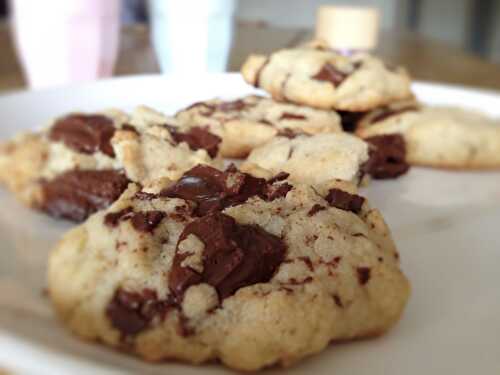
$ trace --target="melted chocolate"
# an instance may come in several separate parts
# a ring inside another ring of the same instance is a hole
[[[351,194],[339,189],[334,188],[329,190],[328,194],[324,199],[333,207],[348,211],[351,211],[355,213],[359,213],[365,200],[366,199],[358,195]]]
[[[172,137],[176,143],[186,142],[191,150],[205,149],[210,157],[214,158],[218,154],[219,145],[221,142],[221,138],[213,134],[204,128],[198,127],[193,127],[184,132],[180,132],[178,128],[172,126],[166,125]]]
[[[188,171],[173,185],[168,188],[163,190],[159,195],[174,198],[179,198],[192,201],[198,203],[194,214],[201,216],[211,212],[223,210],[225,208],[243,203],[253,196],[258,196],[262,199],[270,201],[283,196],[292,188],[285,188],[274,185],[261,178],[257,178],[245,173],[238,172],[234,166],[229,168],[224,172],[205,165],[198,165]]]
[[[278,131],[277,136],[279,136],[284,137],[289,139],[293,139],[297,137],[302,135],[306,135],[306,133],[298,132],[295,131],[289,128],[285,128]]]
[[[318,73],[311,78],[321,81],[327,81],[332,83],[336,87],[340,85],[348,75],[345,73],[335,68],[335,66],[329,63],[325,63],[322,67]]]
[[[118,289],[106,309],[106,315],[110,320],[113,327],[120,331],[122,335],[122,339],[128,336],[137,334],[147,328],[153,318],[158,315],[164,317],[166,313],[172,304],[167,301],[162,301],[158,300],[156,292],[149,289],[145,289],[140,293],[132,292],[128,292],[122,289]]]
[[[110,227],[116,227],[120,221],[124,220],[133,214],[133,210],[130,206],[126,208],[121,210],[117,212],[115,212],[109,213],[105,215],[104,220],[105,225],[106,225]]]
[[[316,213],[326,209],[327,208],[319,204],[316,204],[312,206],[312,208],[308,211],[307,215],[310,217],[314,216]]]
[[[369,280],[371,276],[371,269],[368,267],[358,267],[357,270],[358,281],[360,284],[361,285],[365,285]]]
[[[356,130],[357,126],[361,119],[365,116],[367,112],[354,112],[342,111],[338,111],[339,116],[340,114],[341,120],[341,125],[344,131],[352,133]]]
[[[77,114],[67,116],[57,121],[50,130],[49,134],[49,138],[54,141],[62,142],[68,147],[78,152],[88,154],[92,154],[99,151],[111,157],[115,156],[110,141],[114,134],[115,128],[111,119],[101,115],[84,115]]]
[[[290,174],[282,171],[283,172],[280,172],[276,175],[269,179],[267,181],[268,184],[272,184],[275,182],[277,182],[285,180],[289,177]]]
[[[306,118],[306,116],[297,114],[289,113],[290,112],[285,112],[280,116],[279,120],[305,120]]]
[[[391,134],[389,135],[381,135],[368,138],[364,140],[371,146],[369,153],[369,160],[364,164],[362,168],[364,172],[369,174],[376,179],[382,179],[395,178],[405,173],[409,170],[409,166],[406,161],[406,146],[404,138],[398,134]]]
[[[149,233],[153,231],[159,224],[166,215],[164,212],[155,210],[153,211],[148,211],[135,213],[131,218],[132,225],[137,231],[142,232]]]
[[[207,283],[217,290],[219,298],[223,299],[233,294],[240,288],[254,284],[269,281],[283,260],[287,249],[281,239],[267,232],[259,226],[253,225],[239,225],[232,217],[215,211],[188,224],[180,235],[169,278],[169,287],[177,302],[182,300],[185,291],[189,286],[201,283]],[[205,244],[202,257],[203,261],[203,272],[200,273],[188,267],[180,266],[188,253],[179,253],[178,248],[179,244],[192,233]]]
[[[87,218],[91,214],[101,209],[105,208],[115,201],[127,187],[129,181],[123,172],[115,170],[73,170],[64,173],[49,181],[41,182],[43,198],[39,208],[53,217],[69,219],[75,221],[81,221]]]

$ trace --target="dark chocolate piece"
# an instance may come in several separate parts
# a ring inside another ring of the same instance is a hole
[[[138,212],[134,214],[131,218],[131,223],[134,228],[135,229],[140,232],[151,233],[159,224],[166,215],[165,213],[161,211],[154,210],[152,211]]]
[[[317,212],[321,211],[326,209],[327,208],[319,204],[314,204],[307,214],[310,217],[314,216]]]
[[[276,175],[269,179],[267,181],[268,184],[273,184],[273,183],[285,180],[289,177],[290,174],[286,172],[281,171]]]
[[[285,112],[280,116],[279,120],[305,120],[306,118],[307,117],[303,115],[286,112]]]
[[[356,129],[360,121],[367,113],[368,112],[356,112],[342,111],[338,111],[338,113],[341,119],[341,125],[344,131],[346,132],[353,133]]]
[[[128,207],[126,208],[121,210],[117,212],[112,212],[105,215],[104,220],[105,225],[109,226],[110,227],[116,227],[120,221],[125,220],[134,213],[132,207]]]
[[[344,80],[348,75],[350,75],[338,70],[335,66],[329,63],[325,63],[322,67],[318,73],[311,78],[321,81],[327,81],[332,83],[334,87],[338,87]]]
[[[54,141],[62,142],[68,147],[78,152],[88,154],[92,154],[99,151],[111,157],[115,156],[110,141],[114,134],[115,128],[111,119],[105,116],[99,115],[93,115],[73,114],[60,119],[53,125],[49,132],[49,138]]]
[[[389,134],[387,135],[382,135],[366,138],[365,141],[370,144],[369,159],[362,167],[362,171],[369,174],[376,179],[382,179],[395,178],[405,173],[409,170],[409,166],[406,160],[406,144],[404,138],[399,134]]]
[[[291,188],[291,186],[279,188],[261,178],[257,178],[245,173],[239,172],[235,167],[229,168],[224,172],[205,165],[198,165],[185,173],[175,184],[162,191],[159,195],[174,198],[179,198],[192,201],[198,203],[194,214],[201,216],[211,212],[224,210],[224,208],[244,203],[251,197],[258,196],[262,199],[269,201],[285,195]]]
[[[42,200],[40,204],[40,209],[55,217],[69,219],[75,221],[82,221],[94,212],[107,207],[117,199],[128,186],[129,181],[123,172],[116,170],[72,170],[62,174],[51,180],[41,182],[42,192]]]
[[[155,290],[145,289],[140,293],[134,292],[128,292],[122,289],[118,289],[106,309],[106,316],[110,319],[112,326],[121,332],[123,339],[128,336],[137,334],[147,328],[153,318],[158,315],[163,318],[167,312],[173,305],[171,302],[158,300]]]
[[[333,188],[329,190],[328,194],[324,199],[333,207],[348,211],[351,211],[355,213],[359,213],[365,200],[366,199],[358,195],[348,193],[340,189]]]
[[[201,127],[193,127],[185,131],[179,131],[179,129],[173,126],[166,125],[172,137],[176,143],[186,142],[191,150],[205,149],[210,157],[214,158],[218,154],[219,145],[222,141],[221,138],[213,134],[206,129]]]
[[[207,283],[217,290],[219,298],[223,299],[233,294],[240,288],[258,283],[269,281],[285,257],[287,247],[281,239],[267,232],[262,228],[256,225],[239,225],[232,217],[218,212],[214,212],[197,219],[186,226],[179,238],[177,247],[169,277],[169,286],[177,302],[182,301],[184,293],[189,286],[201,283]],[[179,253],[178,248],[179,244],[191,234],[194,235],[204,243],[203,256],[203,272],[200,273],[188,267],[180,266],[189,253]]]
[[[357,270],[358,282],[359,280],[360,285],[365,285],[369,280],[371,276],[371,269],[368,267],[359,267],[355,270]]]
[[[283,128],[278,131],[277,136],[285,137],[291,139],[293,139],[299,136],[308,136],[308,134],[300,131],[295,131],[289,128]]]

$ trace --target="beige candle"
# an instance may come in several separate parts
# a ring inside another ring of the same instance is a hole
[[[326,43],[329,47],[339,50],[371,50],[375,48],[377,44],[379,23],[379,13],[377,8],[368,7],[335,6],[325,5],[319,7],[317,12],[316,33],[316,38]]]

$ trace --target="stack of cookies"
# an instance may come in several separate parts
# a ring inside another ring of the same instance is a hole
[[[278,51],[270,56],[251,55],[241,69],[245,81],[266,91],[270,97],[252,95],[230,101],[215,99],[195,103],[170,117],[144,106],[129,114],[114,110],[91,114],[75,113],[60,117],[38,132],[20,135],[0,147],[0,179],[24,204],[53,216],[83,223],[66,233],[50,255],[48,276],[50,296],[59,318],[78,336],[124,350],[151,361],[174,359],[197,364],[217,360],[234,369],[255,370],[274,365],[288,365],[324,349],[331,342],[382,334],[399,320],[409,296],[409,283],[399,267],[399,254],[380,212],[358,193],[358,185],[367,178],[393,178],[406,173],[409,164],[462,167],[498,166],[487,154],[500,145],[498,130],[478,115],[426,108],[414,101],[409,78],[403,69],[389,67],[377,58],[364,54],[345,56],[316,45]],[[475,136],[462,138],[474,122],[481,121]],[[445,136],[454,131],[457,137],[439,143],[432,138]],[[245,159],[238,168],[226,159]],[[460,141],[470,150],[456,150]]]

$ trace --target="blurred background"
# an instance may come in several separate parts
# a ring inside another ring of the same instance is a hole
[[[119,76],[135,74],[238,70],[247,55],[253,52],[270,52],[278,48],[295,46],[312,38],[317,8],[323,4],[341,4],[376,7],[380,13],[380,33],[376,53],[382,56],[388,63],[405,65],[415,79],[437,81],[500,90],[500,22],[500,0],[365,0],[353,1],[337,0],[173,0],[112,0],[108,1],[90,0],[0,0],[0,92],[31,87],[44,87],[111,76]],[[74,23],[76,11],[67,4],[77,5],[79,21]],[[50,80],[50,74],[61,74],[63,70],[66,76]],[[66,20],[61,20],[63,7]],[[85,21],[85,17],[92,19],[92,24]]]

